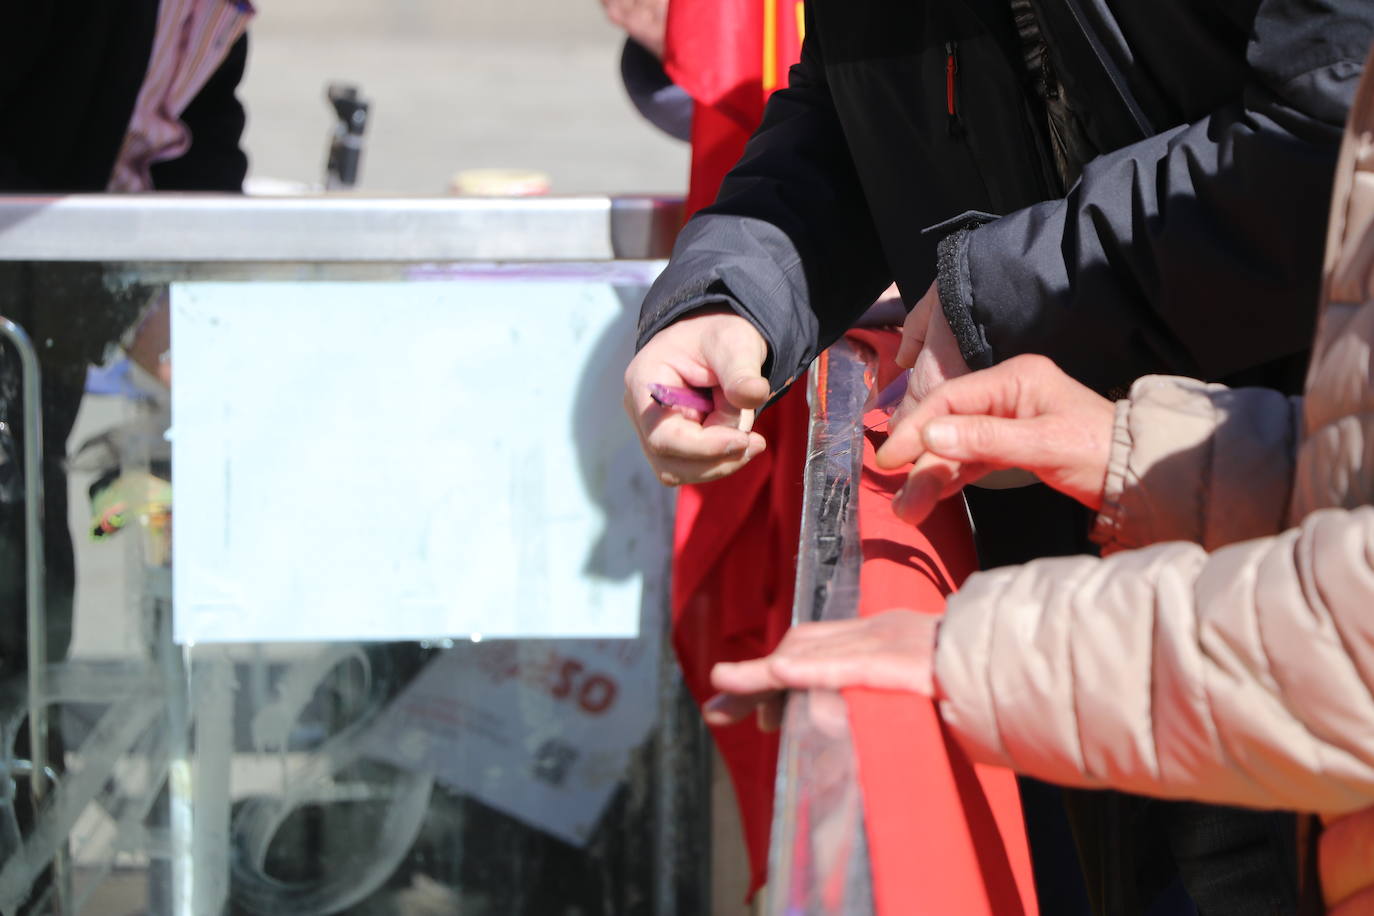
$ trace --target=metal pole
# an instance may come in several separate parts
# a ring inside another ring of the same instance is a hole
[[[45,566],[43,531],[43,460],[41,399],[41,378],[37,352],[24,328],[0,315],[0,333],[12,343],[19,356],[21,369],[25,498],[26,607],[30,756],[33,766],[31,784],[35,807],[41,802],[47,791],[47,747],[48,733],[43,676],[48,663],[47,654]]]
[[[9,340],[19,355],[21,371],[25,497],[26,608],[29,751],[32,768],[30,779],[35,824],[41,816],[43,801],[49,790],[47,693],[45,679],[48,663],[46,585],[44,542],[44,480],[40,368],[37,352],[25,329],[0,315],[0,335]],[[59,850],[53,861],[53,913],[60,914],[67,912],[66,884],[68,877],[65,858]]]

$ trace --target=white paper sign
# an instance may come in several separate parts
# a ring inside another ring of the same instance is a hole
[[[552,279],[505,274],[409,283],[198,283],[173,285],[174,636],[177,641],[402,640],[477,634],[494,637],[632,637],[636,633],[642,594],[665,564],[670,501],[644,462],[620,407],[622,370],[631,355],[638,300],[644,290],[564,271]]]
[[[650,633],[635,641],[527,641],[458,645],[430,663],[379,719],[376,729],[366,740],[367,754],[410,770],[430,773],[441,783],[571,844],[582,845],[589,839],[613,793],[624,778],[631,750],[646,738],[656,715],[658,640]]]

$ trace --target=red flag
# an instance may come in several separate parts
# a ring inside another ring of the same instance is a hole
[[[687,206],[689,215],[714,200],[722,178],[739,158],[748,139],[760,121],[765,101],[774,90],[786,85],[787,71],[798,59],[804,30],[801,0],[672,0],[668,11],[664,66],[670,78],[696,101],[692,138],[692,167]]]
[[[767,451],[731,477],[708,485],[683,487],[679,498],[675,542],[672,597],[674,643],[687,685],[700,703],[712,696],[708,673],[715,661],[754,658],[771,651],[789,625],[799,527],[808,412],[803,384],[797,385],[759,418],[756,428],[770,444]],[[799,58],[803,29],[802,0],[670,0],[664,62],[669,77],[695,100],[687,215],[714,201],[723,177],[741,156],[748,138],[759,123],[767,97],[786,82],[787,69]],[[778,749],[778,736],[761,734],[751,722],[712,732],[735,785],[751,868],[751,895],[765,880]]]
[[[683,487],[678,498],[671,597],[674,647],[688,688],[700,705],[715,694],[708,677],[715,662],[747,660],[769,654],[791,624],[809,411],[804,383],[800,383],[760,416],[755,428],[765,436],[769,447],[739,472],[710,484]],[[778,735],[761,732],[751,719],[733,726],[710,728],[734,787],[751,871],[750,896],[763,885],[766,873],[779,747]]]
[[[688,686],[700,703],[710,698],[709,668],[716,662],[756,658],[772,650],[789,625],[801,511],[801,478],[807,442],[807,398],[804,385],[798,385],[759,417],[755,428],[768,440],[768,450],[730,477],[703,486],[684,486],[679,498],[673,564],[673,640]],[[738,162],[773,90],[787,84],[787,69],[801,57],[802,0],[673,0],[668,5],[668,30],[664,50],[664,70],[697,104],[692,114],[691,177],[687,193],[687,216],[713,202],[726,173]],[[778,735],[766,735],[749,723],[711,730],[735,785],[750,864],[750,895],[763,885],[767,868],[775,774],[778,764]]]

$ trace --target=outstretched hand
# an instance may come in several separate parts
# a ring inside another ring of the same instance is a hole
[[[924,519],[939,501],[994,470],[1018,467],[1032,472],[1044,482],[1093,509],[1100,508],[1110,452],[1114,404],[1068,377],[1049,358],[1022,355],[999,365],[943,384],[921,399],[910,390],[892,417],[889,437],[876,454],[878,466],[889,469],[916,462],[894,504],[895,512],[913,525]]]
[[[625,374],[624,406],[638,435],[644,452],[662,483],[669,486],[710,481],[733,473],[765,449],[764,437],[752,431],[755,412],[769,398],[769,384],[760,373],[768,351],[763,337],[749,321],[726,309],[704,310],[673,324],[654,336],[629,364]],[[687,407],[670,407],[654,402],[650,386],[655,385],[711,389],[714,409],[708,412]]]
[[[718,663],[711,671],[711,683],[720,693],[707,703],[704,712],[707,722],[714,725],[733,724],[756,712],[762,729],[775,730],[780,723],[784,692],[789,689],[837,689],[856,687],[904,691],[929,696],[934,695],[933,660],[940,616],[900,609],[862,619],[803,624],[791,628],[774,651],[764,658],[736,663]]]

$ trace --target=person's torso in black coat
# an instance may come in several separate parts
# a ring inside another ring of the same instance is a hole
[[[828,86],[891,269],[907,295],[922,293],[933,277],[935,236],[920,237],[920,231],[971,209],[1001,215],[1062,194],[1042,113],[1029,90],[1008,0],[942,0],[920,3],[879,0],[809,0]],[[1110,3],[1114,21],[1096,24],[1095,34],[1119,33],[1134,56],[1130,62],[1115,62],[1112,47],[1092,49],[1069,7],[1094,7],[1092,3],[1041,2],[1034,3],[1057,76],[1083,116],[1089,136],[1100,151],[1111,151],[1157,131],[1200,118],[1241,94],[1245,78],[1247,42],[1258,0],[1232,4],[1159,0],[1150,4]],[[1125,85],[1118,87],[1106,71],[1109,65]],[[1146,119],[1144,128],[1132,112],[1134,105]]]
[[[12,4],[0,33],[0,192],[88,192],[105,190],[129,124],[149,62],[158,14],[158,0],[43,0]],[[246,39],[241,39],[182,116],[193,132],[192,149],[180,159],[153,167],[154,183],[160,190],[240,190],[248,162],[238,146],[244,123],[243,109],[233,95],[246,62]]]

